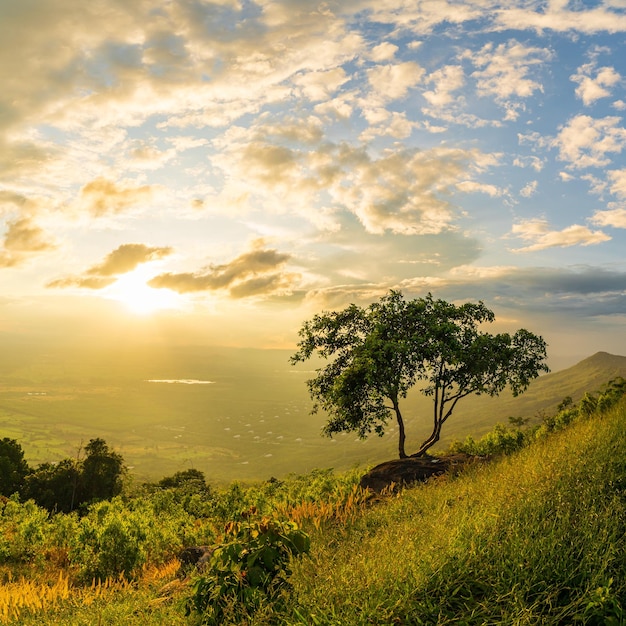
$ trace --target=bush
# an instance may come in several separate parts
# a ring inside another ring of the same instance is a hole
[[[104,580],[108,578],[129,577],[145,562],[145,552],[144,548],[146,533],[137,517],[132,515],[111,503],[103,502],[91,507],[88,515],[81,519],[78,531],[70,553],[70,561],[79,567],[79,577],[84,580]]]
[[[493,456],[503,454],[509,454],[522,448],[527,443],[527,438],[524,432],[519,429],[510,429],[499,423],[498,422],[493,429],[476,442],[473,437],[469,436],[462,442],[456,442],[452,444],[451,451],[464,453],[475,456]]]
[[[291,571],[289,564],[291,557],[300,555],[309,551],[310,543],[308,535],[299,529],[295,523],[264,518],[256,522],[232,522],[227,525],[223,542],[214,548],[210,563],[210,573],[198,577],[194,585],[194,592],[188,606],[188,612],[195,611],[202,615],[203,623],[215,625],[224,623],[226,616],[246,619],[264,605],[280,605],[281,597],[288,588]]]

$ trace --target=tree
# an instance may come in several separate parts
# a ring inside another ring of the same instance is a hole
[[[55,463],[44,463],[26,477],[23,492],[24,499],[32,499],[40,506],[52,512],[58,512],[69,513],[81,503],[77,494],[77,484],[80,478],[81,470],[80,464],[76,460],[70,459],[65,459]]]
[[[28,464],[25,459],[23,450],[21,446],[16,440],[4,437],[0,442],[0,495],[9,496],[22,490],[24,480],[30,470]]]
[[[106,442],[100,437],[89,441],[85,448],[86,456],[82,463],[82,470],[79,482],[79,490],[82,502],[89,502],[93,500],[107,500],[121,493],[123,485],[122,481],[125,471],[123,456],[110,450]]]
[[[413,456],[421,456],[440,439],[441,430],[461,399],[472,394],[498,395],[508,386],[515,397],[525,391],[532,379],[549,370],[545,364],[546,344],[542,338],[522,328],[514,334],[488,334],[478,329],[481,324],[494,321],[495,315],[482,302],[457,305],[434,299],[430,293],[424,298],[406,301],[400,292],[393,290],[365,309],[353,304],[343,310],[323,313],[304,323],[299,332],[298,350],[291,358],[291,363],[305,362],[315,354],[330,362],[316,370],[317,376],[306,382],[314,403],[313,414],[322,408],[329,416],[323,432],[330,436],[338,432],[355,431],[363,439],[373,431],[382,437],[391,415],[395,416],[399,434],[398,449],[400,458],[405,458],[405,426],[399,402],[418,381],[425,382],[421,392],[433,398],[433,430]]]

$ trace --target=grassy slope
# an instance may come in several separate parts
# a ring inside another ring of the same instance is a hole
[[[351,527],[318,536],[311,559],[299,565],[295,581],[300,617],[295,623],[320,624],[577,624],[624,624],[617,602],[626,598],[625,538],[626,524],[626,412],[623,406],[604,418],[580,423],[500,462],[481,467],[456,480],[434,482],[405,492],[401,497],[368,513]]]
[[[603,416],[579,422],[515,455],[474,469],[455,479],[444,478],[406,491],[363,511],[351,524],[330,524],[312,533],[312,553],[295,565],[293,580],[294,589],[287,614],[256,617],[250,624],[328,625],[403,624],[529,625],[546,624],[622,624],[626,616],[620,611],[626,597],[626,405]],[[159,601],[156,591],[162,582],[96,600],[90,607],[78,602],[63,602],[60,609],[20,619],[24,626],[115,624],[154,626],[158,624],[193,624],[193,618],[184,618],[180,603]]]

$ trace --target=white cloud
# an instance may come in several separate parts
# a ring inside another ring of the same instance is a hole
[[[608,226],[616,228],[626,228],[626,208],[617,208],[613,209],[596,211],[591,219],[592,223],[596,224],[599,226]]]
[[[382,43],[373,47],[371,51],[370,56],[371,60],[378,63],[383,62],[387,62],[392,61],[396,54],[398,50],[398,46],[395,45],[388,42],[382,42]]]
[[[611,96],[610,88],[621,82],[621,75],[612,67],[606,67],[596,68],[593,62],[579,67],[576,74],[570,77],[572,81],[578,83],[575,93],[583,102],[587,106],[601,98]]]
[[[492,197],[498,197],[503,195],[503,190],[494,185],[482,183],[475,181],[466,180],[459,182],[456,186],[456,188],[465,193],[483,193]]]
[[[343,68],[338,67],[329,70],[308,72],[294,76],[293,82],[301,88],[305,97],[312,101],[317,102],[326,100],[332,96],[349,78]]]
[[[408,61],[403,63],[379,65],[367,70],[367,75],[369,83],[378,97],[384,101],[401,99],[407,95],[409,89],[416,86],[421,80],[425,72],[423,68],[415,62]]]
[[[604,32],[613,33],[626,32],[626,17],[618,6],[618,11],[611,10],[615,3],[603,3],[590,9],[586,9],[576,3],[570,3],[575,6],[577,10],[569,10],[570,2],[566,0],[552,0],[536,5],[538,10],[533,10],[535,5],[521,6],[511,6],[500,8],[495,12],[495,24],[500,30],[517,29],[532,29],[540,33],[551,31],[559,33],[565,32],[592,33]]]
[[[434,84],[433,90],[425,91],[422,95],[432,106],[439,107],[450,104],[454,99],[453,93],[463,87],[465,83],[463,67],[455,65],[447,65],[429,75],[427,81],[428,84]]]
[[[534,195],[537,191],[538,181],[534,180],[525,185],[520,191],[520,195],[523,197],[528,198]]]
[[[610,189],[611,192],[621,198],[626,198],[626,169],[619,170],[613,170],[608,173],[608,177],[612,183]]]
[[[586,115],[577,115],[566,124],[553,141],[553,145],[559,149],[559,160],[568,161],[571,168],[602,167],[610,163],[607,153],[620,153],[626,141],[626,130],[618,125],[622,119],[618,117],[607,117],[596,119]]]
[[[592,231],[584,226],[575,224],[560,230],[551,230],[548,222],[544,219],[528,219],[513,225],[510,235],[521,239],[529,243],[529,245],[511,250],[515,252],[532,252],[557,247],[568,247],[577,245],[586,246],[598,244],[609,240],[612,238],[601,231]]]
[[[469,59],[478,69],[471,74],[476,81],[478,94],[482,96],[492,96],[507,109],[507,115],[509,119],[515,119],[517,106],[512,99],[528,98],[538,91],[543,91],[543,87],[540,82],[530,77],[531,68],[542,65],[552,58],[552,53],[546,48],[526,46],[513,39],[508,42],[496,45],[489,43],[484,46],[477,52],[467,50],[461,55],[461,59]]]
[[[538,157],[534,156],[516,156],[513,161],[513,165],[524,168],[529,167],[533,169],[537,172],[539,172],[543,169],[544,165],[544,161]]]
[[[386,115],[377,118],[378,125],[373,124],[359,136],[360,141],[371,142],[375,137],[384,136],[388,136],[397,139],[405,139],[410,136],[413,130],[418,124],[409,120],[405,113],[392,112],[390,113],[383,109]],[[372,122],[374,118],[370,117],[368,121]]]

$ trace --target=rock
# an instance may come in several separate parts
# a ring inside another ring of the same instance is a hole
[[[417,482],[424,482],[430,478],[452,472],[456,472],[473,459],[467,455],[460,454],[441,457],[434,457],[428,456],[391,460],[378,465],[365,474],[361,479],[360,484],[363,489],[368,489],[377,493],[389,488],[405,486]]]
[[[185,574],[194,568],[201,570],[207,565],[215,549],[210,546],[203,545],[201,546],[192,546],[184,548],[179,552],[177,556],[180,563],[179,575]]]

